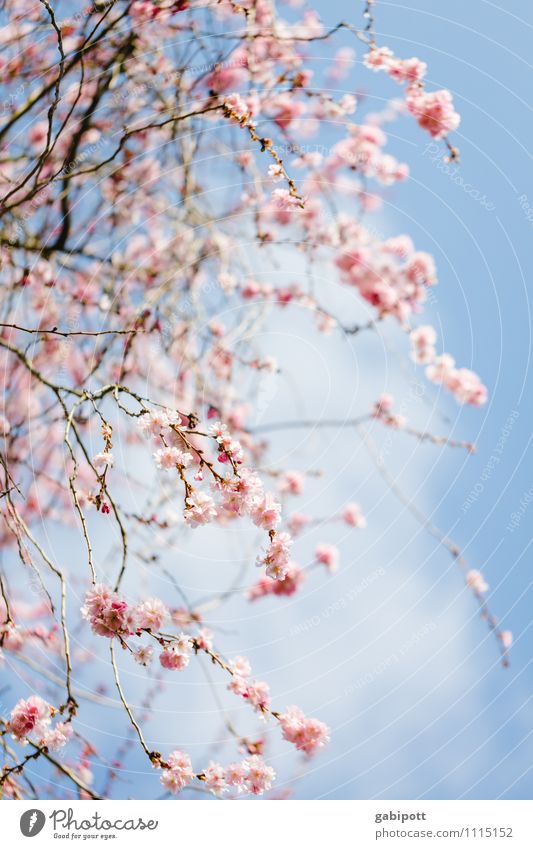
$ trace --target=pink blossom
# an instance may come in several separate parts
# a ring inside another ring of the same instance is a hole
[[[466,368],[461,368],[456,370],[452,370],[445,378],[445,385],[454,395],[457,401],[461,404],[471,404],[475,406],[481,406],[486,403],[488,395],[487,388],[485,387],[476,373]]]
[[[241,445],[238,441],[233,439],[229,433],[227,425],[217,420],[209,429],[210,434],[213,435],[217,442],[221,453],[218,458],[219,462],[226,462],[231,457],[234,461],[238,463],[242,462],[243,454],[243,450]]]
[[[207,650],[212,650],[213,646],[213,633],[210,629],[203,627],[205,628],[200,628],[196,637],[196,641],[200,649]]]
[[[339,561],[339,551],[337,547],[330,544],[324,543],[318,545],[315,550],[315,557],[318,563],[325,565],[329,572],[333,573],[338,569]]]
[[[233,674],[239,676],[243,678],[248,678],[251,673],[251,667],[249,662],[246,657],[237,656],[229,661],[229,665],[232,670]]]
[[[506,650],[512,646],[513,642],[513,633],[509,630],[505,630],[500,633],[500,637],[503,645]]]
[[[271,164],[268,169],[268,175],[274,182],[278,182],[284,179],[284,175],[285,177],[283,166],[276,163],[277,164]]]
[[[293,93],[283,93],[271,100],[269,106],[269,110],[272,114],[275,122],[281,129],[287,129],[293,121],[302,115],[305,111],[305,105],[301,102],[296,100]]]
[[[397,59],[393,59],[389,64],[387,70],[388,74],[399,83],[413,84],[421,81],[427,72],[427,64],[415,57],[403,60]]]
[[[73,734],[72,724],[59,722],[53,728],[49,730],[43,735],[42,742],[44,746],[53,751],[56,751],[64,747]]]
[[[451,356],[447,354],[442,354],[434,359],[433,363],[426,368],[425,372],[428,379],[436,383],[443,383],[454,370],[455,362]]]
[[[228,514],[243,515],[248,513],[257,500],[259,500],[262,494],[262,484],[258,477],[252,471],[243,468],[240,473],[239,478],[225,481],[216,485],[216,489],[222,492],[222,497],[221,506]]]
[[[266,575],[276,580],[283,580],[286,576],[288,571],[290,558],[290,549],[292,545],[292,540],[289,534],[285,532],[275,534],[263,557],[258,557],[257,562],[258,566],[266,565]]]
[[[48,121],[40,121],[32,125],[32,126],[28,133],[28,140],[37,147],[44,146],[47,138],[48,130]]]
[[[246,693],[244,695],[258,712],[262,712],[266,711],[270,705],[269,685],[265,682],[255,680],[248,683]]]
[[[292,535],[295,536],[299,534],[312,521],[310,517],[300,513],[296,512],[291,514],[288,520],[287,524]]]
[[[434,382],[444,384],[448,390],[453,393],[458,403],[463,404],[467,403],[477,406],[483,405],[487,399],[487,390],[476,373],[464,368],[459,369],[455,368],[455,362],[451,356],[446,353],[435,358],[433,362],[426,369],[426,376]]]
[[[139,419],[139,426],[144,435],[156,437],[163,435],[169,431],[170,423],[170,418],[166,411],[161,409],[154,409],[143,415]]]
[[[437,276],[435,264],[432,256],[425,252],[419,251],[412,254],[409,258],[405,268],[405,272],[408,279],[414,283],[420,285],[422,284],[428,286],[434,285]]]
[[[247,118],[249,114],[247,105],[239,93],[234,93],[227,96],[224,101],[224,105],[236,116],[236,119],[243,119]]]
[[[373,415],[378,416],[388,415],[391,411],[394,403],[394,399],[392,395],[387,393],[382,395],[375,403],[373,410]]]
[[[365,518],[361,510],[360,505],[354,502],[350,502],[345,507],[342,513],[342,519],[349,525],[356,528],[365,528],[367,523]]]
[[[287,471],[283,476],[280,485],[280,491],[284,493],[289,493],[294,495],[298,495],[302,493],[304,488],[305,478],[301,472],[293,471]]]
[[[133,655],[135,662],[142,666],[148,666],[152,660],[154,649],[150,646],[141,646],[134,650]]]
[[[451,93],[445,89],[429,93],[414,87],[407,95],[407,108],[415,117],[421,127],[429,132],[431,136],[438,139],[457,129],[460,123],[460,115],[455,111]]]
[[[217,514],[216,508],[213,499],[207,494],[201,491],[196,490],[186,498],[186,508],[184,514],[185,523],[192,528],[209,523]]]
[[[295,745],[297,749],[302,751],[309,756],[314,754],[320,748],[326,745],[329,741],[329,729],[324,723],[316,719],[307,718],[301,709],[295,705],[287,708],[284,714],[280,715],[279,720],[284,738]]]
[[[255,525],[266,530],[274,528],[279,522],[281,518],[281,506],[271,493],[267,493],[262,496],[255,499],[250,508],[250,515]]]
[[[244,785],[246,790],[255,795],[261,795],[270,789],[275,778],[275,771],[265,763],[261,757],[257,755],[253,755],[245,760],[242,764],[245,776],[244,781]]]
[[[237,788],[238,792],[243,792],[245,780],[248,772],[245,762],[233,763],[227,766],[224,771],[224,778],[225,782],[228,786]]]
[[[483,575],[479,570],[471,569],[466,575],[466,582],[469,587],[478,593],[485,593],[489,589],[489,585],[487,584]]]
[[[213,761],[210,761],[208,766],[204,771],[204,780],[207,788],[216,795],[220,795],[228,790],[225,775],[225,771],[219,764]]]
[[[163,621],[168,617],[169,613],[165,605],[158,598],[150,598],[137,606],[136,611],[138,629],[148,629],[154,631],[158,631]]]
[[[367,68],[376,71],[386,69],[390,66],[393,55],[392,51],[386,47],[374,48],[367,53],[363,59],[363,62]]]
[[[129,608],[128,604],[107,586],[103,585],[96,585],[85,595],[85,605],[81,610],[83,618],[89,622],[94,633],[101,636],[112,637],[118,634],[126,635],[135,633],[139,627],[135,617],[135,611]]]
[[[169,755],[167,761],[170,767],[164,768],[160,780],[167,790],[174,794],[178,793],[194,779],[194,775],[190,758],[187,754],[179,750],[175,750]]]
[[[283,211],[291,211],[299,207],[301,203],[299,200],[286,189],[275,189],[272,193],[272,198],[276,206]]]
[[[174,670],[182,670],[187,667],[190,661],[190,656],[192,649],[191,637],[183,633],[179,635],[178,639],[168,644],[160,654],[159,657],[160,663],[164,668]]]
[[[153,455],[158,468],[165,470],[169,470],[178,466],[182,468],[185,468],[192,462],[193,458],[191,454],[183,451],[173,446],[169,446],[158,450]]]
[[[205,85],[212,91],[219,93],[235,87],[241,84],[246,77],[246,68],[247,60],[245,51],[235,50],[227,62],[217,65],[213,71],[205,78]],[[234,94],[229,96],[232,98],[238,96]]]
[[[297,592],[305,578],[305,572],[297,563],[289,563],[284,580],[274,580],[266,576],[262,578],[248,590],[247,596],[250,601],[254,601],[260,598],[270,594],[278,596],[290,596]]]
[[[434,345],[436,341],[437,335],[435,329],[429,325],[423,325],[410,332],[410,338],[413,349],[411,355],[413,361],[419,364],[430,364],[435,358],[436,354]]]
[[[94,466],[98,469],[102,469],[107,466],[112,467],[114,463],[114,458],[110,451],[102,451],[94,456],[92,461]]]
[[[51,710],[50,705],[37,695],[32,695],[26,700],[22,699],[18,701],[12,710],[10,719],[8,723],[8,728],[13,737],[18,741],[23,743],[27,742],[25,738],[31,735],[39,739],[43,737],[46,732],[51,721]]]

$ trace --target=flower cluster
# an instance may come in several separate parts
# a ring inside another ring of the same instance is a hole
[[[475,372],[465,368],[456,368],[454,359],[448,354],[442,354],[434,359],[433,363],[426,368],[426,375],[431,381],[444,385],[454,396],[459,404],[470,404],[476,406],[481,406],[486,403],[488,395],[487,389]]]
[[[444,385],[455,397],[458,403],[479,406],[483,405],[487,399],[487,390],[476,373],[468,369],[462,368],[456,368],[454,359],[448,354],[437,355],[435,348],[437,337],[435,329],[429,325],[423,325],[410,332],[412,347],[411,357],[415,363],[426,365],[426,375],[430,381]]]
[[[224,477],[216,471],[213,464],[204,457],[203,449],[195,448],[190,441],[191,433],[185,435],[182,417],[179,413],[163,409],[156,409],[144,413],[140,418],[140,426],[144,433],[158,441],[163,440],[164,445],[153,454],[158,467],[167,470],[176,468],[185,488],[183,519],[189,528],[196,528],[216,520],[221,521],[247,515],[257,527],[268,531],[271,541],[266,555],[258,561],[267,566],[267,575],[281,580],[286,573],[288,562],[288,552],[291,542],[288,533],[276,533],[275,529],[281,521],[281,505],[272,493],[265,491],[261,480],[253,470],[242,466],[244,453],[241,443],[232,437],[226,424],[218,420],[209,426],[208,436],[215,441],[217,448],[217,461],[222,464],[230,464],[232,468],[229,474]],[[207,467],[212,477],[212,491],[217,500],[206,491],[195,487],[185,477],[186,470],[194,461],[193,450],[197,454],[199,465],[194,481],[203,480],[203,469]],[[285,486],[298,489],[298,479],[295,475],[285,481]],[[178,445],[171,444],[177,439]],[[194,432],[191,437],[199,437]]]
[[[251,680],[251,667],[247,659],[239,656],[230,661],[229,665],[232,672],[232,678],[227,689],[248,700],[255,710],[261,713],[268,711],[270,706],[270,696],[269,687],[266,682]]]
[[[283,581],[287,575],[289,570],[290,556],[290,549],[292,544],[292,540],[289,534],[284,531],[279,533],[271,533],[271,541],[264,555],[257,558],[257,566],[266,566],[266,575],[269,577],[279,581]]]
[[[263,577],[247,591],[247,597],[251,602],[268,595],[283,596],[290,596],[296,593],[305,579],[305,573],[301,566],[293,562],[289,562],[284,580],[274,580],[266,576]]]
[[[112,637],[119,635],[129,635],[137,632],[137,622],[133,609],[109,587],[105,585],[96,585],[86,594],[84,606],[81,610],[82,615],[90,624],[93,632],[101,636]]]
[[[414,115],[420,126],[437,139],[443,138],[457,129],[460,123],[460,116],[455,110],[451,93],[445,89],[429,93],[423,91],[417,87],[410,90],[407,95],[406,101],[409,112]]]
[[[391,50],[385,47],[373,47],[365,57],[364,62],[367,67],[375,71],[384,71],[397,82],[407,85],[406,94],[406,103],[408,111],[415,117],[421,127],[433,137],[439,139],[458,128],[460,121],[460,117],[454,108],[452,94],[445,89],[429,93],[424,90],[423,82],[427,69],[427,65],[416,57],[404,60],[398,59]]]
[[[433,259],[428,253],[415,251],[411,240],[407,237],[399,237],[382,241],[374,237],[369,230],[347,217],[338,216],[340,248],[335,261],[344,283],[356,287],[363,298],[374,306],[381,315],[394,315],[403,325],[411,313],[417,310],[426,298],[426,289],[436,283],[436,272]]]
[[[107,585],[99,584],[88,591],[85,597],[85,604],[81,610],[83,618],[90,623],[93,632],[101,636],[109,637],[134,635],[142,630],[158,631],[168,614],[168,610],[159,599],[152,598],[148,599],[136,607],[131,606]]]
[[[326,745],[329,741],[329,729],[322,721],[312,718],[307,718],[301,709],[295,705],[286,709],[285,713],[279,716],[279,720],[282,731],[283,737],[308,756],[315,754],[318,749]]]
[[[210,434],[215,438],[219,448],[218,461],[224,463],[231,459],[234,463],[241,464],[243,457],[243,450],[241,444],[230,435],[226,424],[219,421],[211,425],[209,429]]]
[[[72,728],[69,723],[58,722],[51,728],[51,720],[55,713],[54,708],[37,695],[32,695],[26,700],[22,699],[18,701],[12,710],[7,726],[8,730],[17,742],[26,745],[31,737],[39,745],[52,750],[57,750],[63,747],[72,735]]]
[[[400,429],[405,427],[406,421],[405,417],[400,414],[395,414],[391,412],[394,404],[394,397],[388,393],[385,393],[380,396],[373,406],[372,414],[375,418],[379,419],[388,426]]]
[[[436,356],[435,344],[437,337],[435,329],[429,325],[423,325],[410,332],[410,336],[412,347],[411,357],[415,363],[426,365],[432,363]]]
[[[192,649],[192,638],[188,635],[182,633],[178,637],[178,639],[173,641],[166,646],[159,656],[160,663],[165,669],[182,670],[188,666]]]
[[[193,455],[180,449],[175,446],[167,446],[154,452],[154,459],[158,468],[168,471],[173,468],[178,468],[185,469],[193,460]]]
[[[336,170],[342,167],[346,167],[368,178],[373,178],[383,185],[390,185],[395,182],[406,180],[409,175],[408,165],[398,162],[393,156],[384,153],[382,149],[386,143],[387,138],[384,132],[377,126],[363,124],[361,125],[350,125],[347,138],[334,145],[324,170],[329,178],[333,178]]]
[[[186,753],[176,750],[170,754],[164,767],[160,780],[164,787],[174,794],[179,792],[196,778],[203,782],[206,787],[217,796],[233,791],[239,793],[250,793],[254,795],[261,795],[270,789],[275,778],[275,772],[259,755],[253,755],[239,762],[230,764],[225,768],[213,761],[209,762],[208,766],[202,773],[194,775],[190,758]]]

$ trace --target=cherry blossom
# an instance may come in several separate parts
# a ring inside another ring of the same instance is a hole
[[[287,708],[285,712],[280,716],[280,723],[283,735],[285,739],[294,744],[297,749],[302,750],[305,754],[310,756],[315,754],[317,750],[325,745],[329,740],[329,730],[324,723],[316,719],[307,718],[301,709],[295,706]]]
[[[360,505],[354,502],[350,502],[345,507],[342,513],[342,518],[345,523],[352,527],[359,528],[365,528],[367,523],[366,519],[362,513]]]
[[[8,724],[8,728],[13,737],[20,742],[25,743],[28,736],[34,736],[39,739],[44,737],[48,730],[51,720],[51,707],[42,699],[38,695],[33,695],[26,700],[22,699],[18,701],[12,710],[10,719]]]
[[[326,543],[322,543],[317,546],[315,550],[315,557],[318,563],[325,565],[329,572],[334,572],[338,569],[339,561],[339,552],[336,546]]]
[[[330,500],[339,457],[322,435],[337,420],[300,396],[299,378],[309,364],[276,344],[279,321],[305,335],[330,368],[335,346],[349,339],[363,371],[368,364],[356,345],[370,331],[386,349],[392,332],[400,354],[421,379],[450,392],[458,404],[484,405],[489,391],[475,370],[477,355],[464,367],[438,345],[432,287],[450,285],[447,269],[437,269],[426,234],[414,239],[375,214],[419,178],[417,158],[404,162],[398,140],[421,129],[453,160],[460,117],[448,88],[435,89],[425,57],[397,55],[380,40],[372,1],[327,30],[315,9],[295,2],[194,3],[184,0],[95,3],[60,20],[54,3],[19,4],[6,0],[1,10],[0,71],[5,107],[0,123],[2,144],[1,353],[4,391],[0,411],[3,568],[0,578],[0,660],[15,692],[13,709],[0,717],[6,741],[0,795],[25,800],[40,792],[92,800],[125,792],[119,773],[128,769],[132,797],[139,793],[132,752],[154,768],[154,786],[174,795],[194,786],[222,798],[265,794],[273,787],[275,772],[264,759],[277,744],[290,752],[287,776],[301,757],[317,754],[329,741],[329,728],[294,705],[280,713],[276,687],[263,679],[269,661],[227,656],[251,644],[246,622],[255,615],[266,633],[277,610],[302,622],[304,587],[312,598],[323,580],[338,581],[339,537],[360,551],[366,520],[359,503]],[[166,757],[148,743],[161,738],[156,721],[174,710],[167,688],[188,683],[196,697],[195,723],[220,714],[224,727],[223,751],[197,768],[181,747]],[[348,413],[338,413],[369,457],[374,434],[388,428],[450,448],[471,445],[420,430],[386,375],[371,402],[354,389]],[[466,565],[458,546],[435,531],[443,549],[464,569],[466,584],[507,665],[512,638],[488,608],[488,585],[479,570]],[[111,699],[122,721],[112,752],[102,751],[95,733]],[[294,433],[313,449],[311,458],[285,451],[285,442]],[[224,623],[230,600],[247,610],[230,634]],[[365,477],[355,468],[349,489],[366,507]],[[34,669],[46,698],[21,690]],[[298,420],[278,387],[291,389],[303,412]],[[196,665],[209,675],[209,689],[195,686]],[[302,683],[298,664],[289,659],[295,687]],[[229,719],[224,701],[243,709]],[[261,731],[240,726],[240,712]]]
[[[190,661],[190,656],[192,649],[191,637],[182,633],[176,640],[169,643],[159,655],[160,665],[167,669],[174,670],[182,670],[186,668]]]

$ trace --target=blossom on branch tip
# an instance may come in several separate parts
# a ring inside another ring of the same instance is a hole
[[[326,745],[329,741],[329,729],[324,723],[319,720],[311,718],[307,718],[301,709],[295,705],[287,708],[284,714],[280,715],[279,720],[282,731],[283,737],[290,742],[294,744],[297,749],[302,751],[307,755],[311,756],[320,748]]]

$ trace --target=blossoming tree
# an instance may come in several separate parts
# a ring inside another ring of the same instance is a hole
[[[33,692],[7,690],[1,704],[2,794],[14,798],[69,794],[89,799],[108,795],[128,751],[119,752],[112,764],[91,740],[83,719],[87,698],[98,711],[100,694],[84,687],[84,667],[94,653],[106,660],[99,679],[113,687],[123,715],[124,740],[135,740],[152,768],[152,795],[175,793],[195,786],[218,795],[262,794],[276,783],[266,744],[225,723],[235,749],[233,761],[198,763],[184,750],[154,751],[121,681],[124,664],[146,666],[147,690],[143,713],[164,676],[186,676],[189,667],[207,657],[214,675],[226,681],[229,699],[241,700],[304,758],[315,756],[329,741],[330,729],[299,706],[279,704],[266,682],[254,677],[246,656],[226,657],[223,635],[210,628],[210,612],[238,591],[254,612],[265,596],[296,596],[314,566],[334,574],[339,557],[331,531],[317,547],[312,565],[299,566],[298,544],[309,526],[324,518],[286,510],[288,499],[302,493],[307,472],[270,466],[268,432],[284,426],[283,415],[261,429],[250,423],[260,377],[278,370],[274,358],[255,340],[279,310],[306,314],[317,335],[379,333],[382,323],[394,321],[406,336],[405,353],[461,404],[483,405],[488,393],[477,375],[439,349],[436,329],[418,319],[438,275],[432,257],[406,235],[380,239],[365,218],[379,210],[383,188],[407,180],[409,167],[389,153],[385,124],[396,119],[416,121],[420,133],[441,142],[443,156],[458,158],[452,135],[460,120],[449,91],[426,88],[424,61],[396,56],[376,40],[373,1],[350,6],[350,18],[328,31],[314,9],[277,9],[274,0],[108,0],[88,7],[43,0],[2,3],[0,70],[3,105],[1,121],[1,359],[4,393],[0,419],[2,492],[1,646],[4,668],[34,670]],[[240,524],[258,529],[258,545],[238,583],[204,601],[186,598],[170,569],[164,600],[139,578],[140,563],[179,540],[183,549],[215,524],[223,534]],[[368,307],[369,322],[356,325],[331,313],[318,285],[276,283],[277,262],[287,249],[304,257],[308,268],[327,263],[336,282]],[[318,57],[328,51],[330,79],[339,82],[354,63],[357,48],[357,74],[389,76],[391,101],[374,114],[353,94],[333,95],[319,80]],[[396,410],[393,396],[378,393],[371,408],[360,410],[353,427],[401,429],[414,438],[470,450],[470,445],[414,429]],[[459,564],[506,663],[511,638],[486,607],[484,575],[466,565],[457,545],[428,526]],[[358,536],[366,525],[363,507],[351,501],[333,518]],[[58,528],[64,542],[60,555],[49,540]],[[253,271],[258,266],[272,271],[272,284]],[[327,127],[328,147],[311,145]],[[288,422],[304,429],[325,422]],[[101,540],[113,542],[111,553],[102,551]]]

